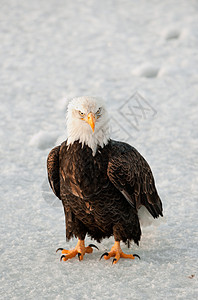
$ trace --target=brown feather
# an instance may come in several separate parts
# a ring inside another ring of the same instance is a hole
[[[69,240],[73,235],[84,240],[86,233],[99,242],[103,238],[114,235],[115,239],[129,243],[132,239],[138,244],[141,235],[141,231],[138,217],[137,210],[141,205],[145,205],[154,218],[162,214],[162,205],[156,189],[152,173],[148,164],[138,151],[127,144],[110,140],[108,144],[102,148],[100,146],[94,157],[91,150],[88,146],[80,144],[78,140],[68,147],[65,142],[51,151],[48,157],[47,164],[49,181],[53,191],[62,201],[64,207],[66,222],[66,236]]]

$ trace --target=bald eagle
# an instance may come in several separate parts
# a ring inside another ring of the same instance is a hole
[[[146,161],[137,150],[128,144],[110,139],[108,117],[103,101],[101,99],[90,97],[75,98],[69,103],[67,113],[67,124],[68,138],[60,145],[51,150],[48,156],[47,163],[48,177],[50,185],[54,193],[62,202],[64,208],[66,227],[66,237],[68,241],[74,236],[79,239],[75,248],[70,250],[59,248],[62,252],[61,260],[65,261],[77,255],[81,261],[84,255],[93,251],[94,244],[85,247],[84,239],[87,233],[93,239],[99,242],[104,238],[114,235],[115,243],[109,252],[106,252],[101,256],[107,259],[114,257],[113,264],[117,263],[120,257],[134,259],[135,254],[125,254],[120,247],[120,241],[130,244],[131,240],[138,244],[141,236],[141,231],[138,212],[142,205],[146,208],[153,218],[157,218],[162,215],[162,204],[156,189],[154,179],[150,167]]]

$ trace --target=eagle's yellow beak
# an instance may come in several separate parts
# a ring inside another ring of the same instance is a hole
[[[95,120],[96,122],[95,115],[91,112],[90,112],[85,120],[85,121],[91,126],[93,133],[95,129]]]

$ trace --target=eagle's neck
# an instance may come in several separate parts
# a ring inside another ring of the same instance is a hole
[[[67,130],[68,134],[67,145],[71,145],[76,141],[80,141],[78,142],[82,143],[82,148],[85,144],[86,145],[92,149],[92,154],[94,157],[96,153],[98,148],[99,147],[103,148],[108,142],[110,138],[109,131],[109,127],[107,123],[103,124],[103,126],[97,127],[97,125],[96,124],[95,132],[93,133],[90,127],[80,121],[78,124],[75,120],[75,122],[68,122],[67,125]]]

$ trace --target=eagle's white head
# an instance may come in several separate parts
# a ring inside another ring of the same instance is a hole
[[[92,150],[93,157],[96,153],[98,146],[103,147],[108,143],[109,137],[109,132],[108,115],[106,110],[102,99],[93,97],[79,97],[75,98],[69,103],[67,113],[67,130],[68,134],[67,145],[73,144],[75,141],[79,140],[82,144],[88,145]]]

